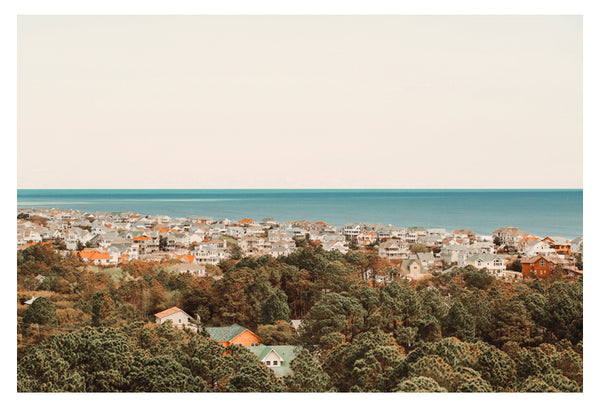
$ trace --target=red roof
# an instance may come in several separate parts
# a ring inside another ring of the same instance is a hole
[[[155,314],[155,316],[161,318],[177,312],[182,311],[182,310],[177,307],[173,307],[171,308]]]
[[[182,256],[178,256],[177,259],[180,260],[183,258],[185,260],[190,263],[193,263],[194,259],[194,256],[192,255],[180,255]]]
[[[93,260],[110,259],[110,255],[108,253],[92,250],[90,251],[83,251],[79,252],[79,256],[86,259]]]

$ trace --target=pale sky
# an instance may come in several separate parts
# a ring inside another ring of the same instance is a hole
[[[582,88],[582,18],[578,16],[258,16],[119,16],[21,16],[18,20],[18,188],[583,188]]]

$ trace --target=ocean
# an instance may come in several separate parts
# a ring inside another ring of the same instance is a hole
[[[491,235],[495,229],[511,225],[538,236],[560,236],[570,239],[583,235],[583,190],[440,190],[353,190],[281,189],[177,190],[117,189],[60,190],[18,189],[17,194],[17,208],[55,208],[72,209],[90,212],[136,212],[143,215],[166,215],[171,217],[208,216],[215,219],[226,218],[237,221],[244,218],[252,218],[258,221],[269,217],[281,222],[295,220],[321,221],[338,226],[353,222],[379,223],[401,227],[420,226],[427,228],[444,228],[450,231],[457,228],[470,229],[481,235]]]

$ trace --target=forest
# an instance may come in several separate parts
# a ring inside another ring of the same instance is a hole
[[[207,269],[210,273],[203,277],[171,271],[168,263],[134,261],[114,267],[91,266],[74,256],[63,257],[51,247],[36,245],[17,251],[17,391],[23,392],[583,392],[583,277],[571,282],[559,276],[511,282],[496,279],[485,271],[466,266],[415,283],[395,275],[394,267],[374,254],[356,250],[344,255],[308,245],[287,256],[232,259]],[[266,345],[286,344],[297,345],[301,351],[291,364],[293,373],[279,379],[246,348],[235,345],[226,349],[201,330],[197,333],[154,323],[154,314],[176,305],[195,318],[200,326],[218,326],[236,323],[254,331]],[[393,283],[380,284],[369,278],[374,272],[394,275]],[[303,326],[296,333],[288,322],[300,318]],[[24,302],[37,296],[30,306]]]

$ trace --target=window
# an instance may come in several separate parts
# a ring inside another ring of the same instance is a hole
[[[541,267],[545,266],[545,260],[543,259],[541,259],[539,263]]]
[[[266,361],[266,365],[269,366],[271,365],[271,361]]]
[[[273,365],[276,366],[278,365],[278,361],[274,360],[276,361],[273,361]]]
[[[179,323],[181,323],[181,319],[179,319]]]

